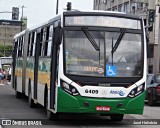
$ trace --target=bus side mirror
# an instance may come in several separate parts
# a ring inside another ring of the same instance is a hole
[[[60,45],[62,41],[63,30],[62,27],[56,27],[55,30],[55,35],[54,42],[56,45]]]

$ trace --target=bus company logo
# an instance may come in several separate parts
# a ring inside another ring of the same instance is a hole
[[[107,95],[107,91],[105,90],[103,90],[102,93],[102,95]]]
[[[124,92],[120,90],[120,91],[115,90],[117,91],[112,90],[111,89],[110,94],[119,94],[120,96],[124,96],[126,94]]]

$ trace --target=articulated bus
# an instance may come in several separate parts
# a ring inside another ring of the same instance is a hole
[[[61,113],[86,113],[110,116],[111,120],[116,120],[121,121],[125,114],[143,114],[146,85],[147,65],[147,55],[144,23],[142,18],[134,15],[129,15],[121,13],[98,11],[66,11],[43,24],[35,27],[27,29],[18,34],[16,34],[14,38],[13,70],[13,78],[12,83],[16,93],[16,97],[19,98],[25,94],[28,98],[29,106],[33,107],[37,104],[44,106],[47,111],[47,117],[50,119],[57,119]]]

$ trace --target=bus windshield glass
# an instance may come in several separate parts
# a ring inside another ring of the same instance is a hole
[[[104,77],[111,76],[106,72],[110,69],[113,68],[116,77],[137,77],[142,75],[142,49],[141,34],[128,33],[126,32],[120,43],[115,51],[112,57],[112,40],[113,42],[113,47],[116,42],[121,32],[94,31],[90,31],[91,36],[92,36],[99,47],[99,51],[95,50],[95,49],[91,43],[82,30],[78,31],[72,31],[66,30],[65,33],[65,61],[66,73],[69,74],[76,75],[97,76]]]
[[[75,75],[87,76],[106,77],[141,77],[143,73],[143,56],[142,33],[141,29],[140,20],[129,19],[113,17],[95,16],[71,16],[65,18],[65,24],[66,28],[64,32],[64,38],[65,72],[66,74]]]

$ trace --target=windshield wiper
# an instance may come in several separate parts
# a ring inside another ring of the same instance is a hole
[[[87,28],[86,27],[82,27],[82,29],[88,39],[91,43],[95,49],[96,51],[100,51],[100,48],[99,47],[92,36],[90,34]]]
[[[111,53],[113,54],[117,49],[126,31],[127,30],[123,28],[123,29],[120,30],[121,32],[114,46],[113,48],[112,46],[112,50]]]

